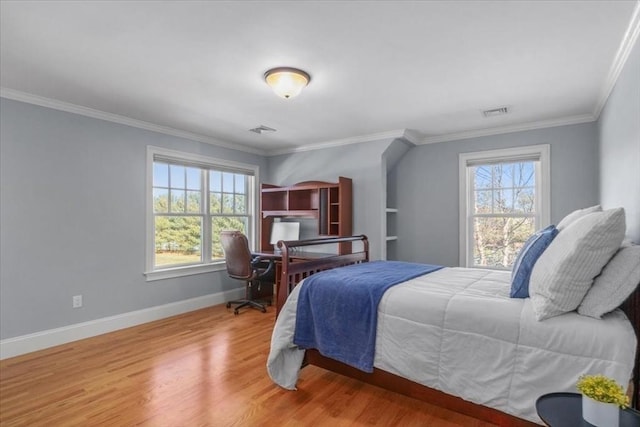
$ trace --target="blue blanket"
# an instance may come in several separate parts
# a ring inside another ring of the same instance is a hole
[[[320,272],[305,279],[299,292],[294,339],[294,343],[301,348],[317,348],[320,353],[366,372],[373,372],[378,305],[385,291],[397,284],[442,268],[441,266],[393,261],[377,261],[348,266]]]

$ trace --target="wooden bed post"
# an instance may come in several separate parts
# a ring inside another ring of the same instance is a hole
[[[635,365],[633,373],[632,386],[631,406],[636,409],[640,408],[640,283],[636,289],[621,307],[629,319],[636,333],[637,341],[635,360]]]

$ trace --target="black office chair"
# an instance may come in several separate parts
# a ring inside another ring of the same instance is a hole
[[[265,305],[254,298],[254,291],[260,293],[262,286],[273,286],[275,281],[274,266],[273,260],[265,260],[257,256],[253,256],[249,248],[247,237],[239,231],[221,231],[221,240],[225,257],[228,275],[232,278],[246,281],[246,295],[245,299],[227,302],[226,307],[230,308],[232,304],[239,304],[234,310],[234,314],[239,314],[239,309],[248,306],[258,309],[265,313],[266,309]]]

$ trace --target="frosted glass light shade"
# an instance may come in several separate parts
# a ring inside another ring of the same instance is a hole
[[[277,95],[286,99],[292,98],[298,95],[303,88],[307,86],[310,80],[309,74],[301,70],[288,67],[281,67],[272,69],[266,72],[264,77],[267,83],[274,91]]]

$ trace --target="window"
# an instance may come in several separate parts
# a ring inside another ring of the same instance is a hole
[[[258,171],[256,166],[247,165],[153,147],[148,147],[147,184],[149,197],[147,237],[147,280],[152,280],[216,270],[220,268],[224,259],[220,239],[220,230],[238,230],[246,234],[252,243],[255,232],[255,184]]]
[[[511,269],[521,248],[530,235],[549,223],[550,192],[549,145],[534,146],[474,153],[460,153],[460,262],[462,266],[501,269]]]

